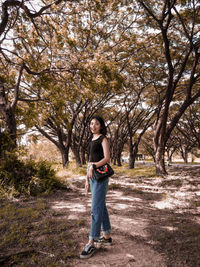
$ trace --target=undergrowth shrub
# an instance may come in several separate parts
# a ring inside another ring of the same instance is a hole
[[[9,155],[4,159],[1,159],[0,166],[0,190],[4,195],[17,197],[21,195],[37,195],[43,193],[48,193],[53,190],[60,188],[64,186],[56,177],[55,171],[52,168],[50,163],[46,161],[35,162],[31,160],[25,162],[18,159],[16,155],[13,153]]]

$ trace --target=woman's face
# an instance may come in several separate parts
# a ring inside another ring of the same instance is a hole
[[[90,129],[93,135],[94,134],[100,134],[101,126],[100,122],[96,119],[92,119],[90,125]]]

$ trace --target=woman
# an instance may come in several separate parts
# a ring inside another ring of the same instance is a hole
[[[106,245],[112,245],[112,239],[110,235],[111,227],[108,213],[105,202],[106,198],[106,194],[108,189],[108,177],[104,180],[99,182],[93,178],[93,169],[101,166],[105,164],[110,162],[110,156],[108,140],[105,136],[107,131],[106,132],[106,127],[103,119],[98,116],[94,116],[91,120],[90,125],[90,129],[93,135],[89,145],[89,159],[87,171],[87,175],[85,184],[86,194],[89,190],[89,186],[91,187],[92,199],[91,212],[92,220],[89,238],[89,241],[86,245],[79,258],[88,258],[92,256],[96,250],[94,243],[102,243]],[[100,234],[101,228],[103,232],[103,235],[100,239]]]

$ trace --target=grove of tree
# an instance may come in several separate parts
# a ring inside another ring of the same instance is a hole
[[[0,143],[1,147],[0,158],[4,155],[3,150],[11,150],[17,147],[20,139],[30,131],[34,131],[35,137],[39,133],[53,143],[61,153],[63,166],[69,162],[69,150],[71,149],[78,165],[87,163],[87,147],[90,137],[89,124],[91,117],[95,114],[99,114],[104,117],[108,127],[108,133],[111,150],[111,157],[114,164],[121,165],[121,157],[126,145],[129,151],[129,168],[133,168],[141,139],[143,148],[154,158],[157,174],[166,175],[165,160],[165,152],[170,158],[174,152],[180,150],[186,162],[188,153],[200,147],[199,132],[200,64],[200,3],[196,0],[151,0],[147,1],[101,0],[90,1],[84,0],[61,0],[55,1],[40,0],[36,1],[16,0],[4,0],[0,5],[1,14],[0,29]],[[4,145],[5,136],[10,138],[7,146]]]

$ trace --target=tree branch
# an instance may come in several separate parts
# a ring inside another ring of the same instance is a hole
[[[152,16],[154,20],[156,20],[159,24],[160,26],[160,20],[154,15],[152,11],[143,1],[139,0],[138,1],[147,12]]]
[[[194,103],[194,101],[198,99],[200,96],[200,89],[194,96],[190,98],[185,100],[181,107],[180,106],[179,110],[174,117],[171,122],[167,129],[166,136],[165,140],[167,141],[172,131],[183,114],[190,105]]]
[[[18,7],[24,10],[24,11],[29,18],[34,18],[38,17],[43,14],[42,13],[53,5],[55,4],[56,5],[60,4],[63,0],[59,0],[55,1],[52,3],[41,8],[38,12],[32,13],[24,3],[24,1],[10,0],[6,0],[2,5],[2,19],[0,25],[0,37],[4,32],[8,23],[9,17],[8,8],[11,7]]]
[[[22,65],[21,65],[18,77],[17,83],[15,87],[14,94],[14,98],[12,103],[11,106],[12,109],[15,110],[18,99],[19,92],[19,88],[21,80],[22,75],[23,73],[24,65],[22,62]]]
[[[35,125],[36,129],[44,136],[57,146],[59,148],[60,148],[59,143],[55,140],[47,133],[41,128],[39,126]]]
[[[30,70],[30,69],[24,62],[23,64],[24,68],[28,74],[35,75],[40,75],[45,72],[47,72],[51,69],[48,68],[43,70],[39,72],[37,72]]]

